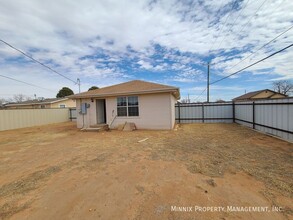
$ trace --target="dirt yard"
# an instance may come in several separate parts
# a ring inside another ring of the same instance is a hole
[[[74,123],[64,123],[52,125],[0,132],[0,219],[163,219],[275,219],[293,219],[293,144],[261,134],[235,124],[202,124],[182,125],[175,131],[143,131],[125,132],[121,131],[83,132],[77,130]],[[257,207],[262,209],[246,210],[250,208]],[[206,210],[208,206],[211,210]]]

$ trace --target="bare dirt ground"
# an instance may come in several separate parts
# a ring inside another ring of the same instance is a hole
[[[261,134],[235,124],[200,124],[182,125],[175,131],[146,131],[140,130],[132,132],[113,131],[107,132],[80,132],[72,122],[52,125],[0,132],[0,219],[223,219],[293,219],[293,144]],[[267,212],[246,211],[239,212],[228,210],[227,206],[254,207],[269,207]],[[207,207],[222,207],[227,209],[202,212],[194,208]],[[178,207],[192,207],[191,212],[180,212]],[[281,207],[281,212],[274,211],[271,207]],[[137,141],[147,138],[143,143]]]

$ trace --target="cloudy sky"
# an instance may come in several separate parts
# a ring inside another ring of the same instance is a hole
[[[0,38],[45,64],[74,81],[79,77],[81,81],[81,92],[94,85],[102,87],[131,80],[138,79],[171,85],[180,87],[182,99],[189,95],[192,101],[205,100],[206,96],[202,91],[206,88],[207,62],[211,61],[210,78],[212,82],[232,73],[268,55],[293,43],[293,28],[266,46],[262,46],[293,26],[293,0],[211,0],[183,1],[167,0],[138,0],[134,1],[114,0],[85,0],[81,1],[59,0],[44,1],[38,0],[23,1],[19,0],[0,0]],[[38,88],[0,77],[0,98],[8,98],[20,93],[31,97],[35,94],[39,97],[55,97],[59,89],[64,86],[70,87],[77,94],[79,87],[70,81],[32,61],[0,42],[0,74],[43,87]],[[211,86],[211,100],[223,99],[227,100],[247,92],[271,87],[272,81],[284,79],[293,80],[293,46],[287,50],[239,74]]]

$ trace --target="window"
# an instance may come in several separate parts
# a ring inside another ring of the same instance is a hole
[[[66,107],[65,104],[62,104],[58,106],[61,108],[65,108]]]
[[[129,117],[134,116],[139,116],[138,98],[138,96],[130,96],[128,97],[118,97],[117,100],[117,115],[118,117],[129,116]]]
[[[127,97],[118,97],[117,100],[117,116],[127,116]]]

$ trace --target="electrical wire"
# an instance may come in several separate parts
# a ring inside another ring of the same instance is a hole
[[[240,31],[237,31],[237,33],[241,33],[244,29],[250,22],[252,19],[263,6],[267,1],[268,0],[264,0],[262,3],[257,9],[254,13],[245,24],[244,27],[243,25]],[[223,39],[217,48],[218,49],[219,49],[224,39],[223,37]],[[235,25],[236,21],[240,15],[239,15],[235,21],[234,23]],[[230,28],[229,31],[231,30]]]
[[[224,41],[229,33],[230,33],[232,29],[236,23],[236,22],[241,15],[242,15],[243,11],[243,8],[244,10],[247,6],[250,0],[248,0],[244,6],[240,9],[241,13],[239,13],[237,17],[234,21],[233,24],[232,24],[227,32],[227,33],[222,39],[219,45],[215,51],[218,49],[220,49],[221,46]]]
[[[228,19],[231,15],[233,13],[231,13],[236,5],[237,1],[238,0],[235,0],[231,8],[231,10],[227,17],[226,18],[223,25],[221,27],[219,33],[216,38],[212,45],[208,51],[212,51],[211,50],[219,37],[222,31],[222,30]]]
[[[13,49],[17,51],[28,58],[37,63],[48,69],[53,72],[67,79],[68,80],[69,80],[74,83],[77,84],[77,82],[60,73],[43,63],[37,60],[24,52],[17,48],[13,46],[7,42],[1,39],[0,40],[0,41],[8,46]]]
[[[37,85],[33,84],[23,81],[9,77],[8,76],[0,75],[0,77],[6,78],[11,80],[15,81],[28,85],[39,88],[47,90],[54,92],[56,92],[52,90],[47,88],[41,87]]]
[[[232,76],[237,74],[248,68],[257,64],[279,53],[280,53],[293,46],[293,44],[290,44],[290,45],[276,52],[275,52],[264,58],[255,62],[254,63],[247,66],[243,68],[242,69],[235,72],[224,77],[209,84],[210,85],[217,83]]]
[[[217,20],[217,18],[221,11],[222,6],[223,8],[224,2],[223,0],[218,10],[217,11],[216,15],[214,16]]]
[[[255,12],[245,24],[240,31],[236,31],[239,33],[241,33],[244,29],[249,23],[251,20],[257,13],[262,7],[266,2],[268,0],[264,0],[266,1],[263,1],[261,5],[259,7]],[[279,8],[281,4],[276,7]],[[220,62],[225,60],[220,60],[222,61],[217,61]],[[231,68],[233,67],[229,68],[229,69],[233,69]],[[280,36],[275,37],[277,38]],[[273,9],[276,10],[276,8]],[[275,39],[271,40],[274,41],[274,40]],[[268,45],[270,43],[269,41]],[[259,51],[261,49],[260,47]],[[256,53],[258,51],[257,49]],[[281,3],[283,3],[282,1]],[[286,30],[285,32],[287,32]],[[237,64],[238,66],[238,63]]]
[[[260,6],[259,6],[255,12],[245,24],[246,25],[242,26],[241,30],[236,32],[241,33],[244,29],[249,23],[252,19],[263,6],[268,0],[264,0]]]
[[[198,100],[201,95],[208,89],[206,88],[194,99],[197,100]]]
[[[226,70],[229,70],[240,64],[242,62],[247,59],[260,50],[268,45],[274,41],[278,38],[285,34],[286,33],[293,28],[293,25],[291,26],[287,29],[278,35],[274,38],[270,40],[270,41],[266,43],[255,51],[253,52],[249,55],[242,59],[237,63],[228,69]]]

